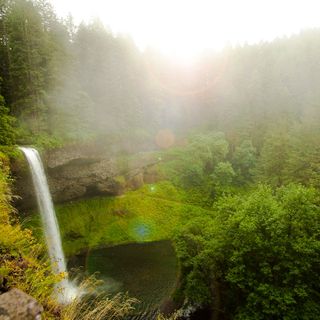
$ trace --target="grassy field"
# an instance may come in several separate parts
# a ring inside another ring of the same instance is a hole
[[[56,210],[60,227],[65,254],[70,255],[77,253],[86,248],[135,242],[143,242],[163,240],[172,238],[175,233],[176,228],[191,217],[212,214],[212,212],[196,206],[188,204],[186,202],[185,194],[175,188],[168,182],[163,182],[153,185],[146,185],[142,188],[136,191],[129,192],[122,196],[118,197],[104,197],[88,199],[57,206]],[[38,215],[34,215],[32,219],[27,224],[32,226],[36,234],[41,235],[41,230]]]

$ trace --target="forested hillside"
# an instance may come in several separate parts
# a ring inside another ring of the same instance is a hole
[[[204,53],[192,67],[176,64],[169,59],[150,49],[142,54],[128,36],[113,34],[98,21],[76,26],[72,23],[72,18],[62,21],[57,18],[49,3],[42,1],[2,1],[0,18],[1,46],[1,94],[4,98],[1,116],[1,126],[6,128],[6,135],[0,135],[5,145],[16,139],[23,143],[44,143],[113,137],[146,139],[152,142],[158,130],[167,128],[177,135],[185,135],[192,129],[199,127],[224,131],[234,146],[238,145],[242,137],[250,138],[260,152],[265,138],[272,140],[271,135],[283,135],[291,130],[298,131],[316,124],[319,113],[317,108],[319,75],[319,30],[309,30],[290,38],[278,39],[272,42],[225,49],[218,53]],[[17,130],[10,130],[13,125]]]

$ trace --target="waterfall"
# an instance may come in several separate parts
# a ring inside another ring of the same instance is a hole
[[[39,153],[35,148],[20,147],[19,149],[24,153],[30,168],[32,178],[42,222],[47,246],[53,272],[56,274],[66,273],[67,271],[65,259],[62,246],[59,228],[54,208],[45,173]],[[57,292],[58,300],[62,303],[67,303],[74,299],[77,295],[77,289],[66,277],[57,285]]]

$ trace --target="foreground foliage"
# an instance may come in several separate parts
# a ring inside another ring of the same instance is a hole
[[[319,194],[316,190],[298,185],[289,185],[273,192],[271,188],[260,185],[257,190],[244,197],[235,196],[224,198],[214,205],[215,217],[209,219],[205,217],[192,220],[180,232],[176,239],[177,252],[181,262],[184,276],[184,292],[188,298],[196,302],[212,305],[215,319],[227,318],[244,319],[314,319],[314,315],[320,312],[319,298],[320,262],[320,202]]]

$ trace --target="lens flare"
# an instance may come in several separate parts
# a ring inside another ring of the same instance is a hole
[[[175,136],[171,130],[169,129],[163,129],[159,131],[156,136],[156,143],[160,148],[165,149],[166,149],[174,145],[175,141]]]

